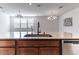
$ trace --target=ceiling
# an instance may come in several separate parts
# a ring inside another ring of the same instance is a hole
[[[55,15],[59,16],[65,13],[78,7],[79,7],[79,4],[77,3],[32,3],[32,5],[29,5],[29,3],[0,3],[0,12],[7,13],[5,14],[11,15],[15,15],[19,13],[19,11],[20,9],[20,13],[23,15],[30,16],[46,16]]]

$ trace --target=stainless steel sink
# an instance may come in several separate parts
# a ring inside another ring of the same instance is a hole
[[[38,34],[40,35],[36,34],[28,34],[23,37],[52,37],[52,35],[48,34]]]

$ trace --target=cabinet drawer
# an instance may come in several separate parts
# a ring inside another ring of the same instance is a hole
[[[15,48],[0,48],[0,55],[14,55],[15,53]]]
[[[25,55],[38,55],[38,48],[18,48],[18,53],[16,54]]]
[[[60,46],[60,41],[58,40],[54,40],[52,41],[39,41],[39,45],[42,46]]]
[[[17,41],[18,46],[39,46],[39,41]]]
[[[5,40],[7,41],[0,41],[0,47],[11,46],[15,46],[15,41],[9,41]]]
[[[40,40],[42,41],[18,41],[18,46],[38,46],[36,47],[43,46],[60,46],[60,41],[58,40],[48,41],[44,41]]]
[[[39,54],[42,55],[59,55],[60,53],[60,52],[59,48],[50,48],[46,47],[48,48],[39,48]]]

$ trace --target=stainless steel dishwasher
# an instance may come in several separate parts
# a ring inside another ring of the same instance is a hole
[[[65,55],[79,55],[79,40],[63,40],[62,49],[62,54]]]

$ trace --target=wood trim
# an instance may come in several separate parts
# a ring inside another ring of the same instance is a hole
[[[60,39],[41,39],[37,38],[39,39],[17,39],[17,41],[56,41]],[[15,38],[15,40],[16,40],[16,39]]]
[[[15,40],[15,55],[17,55],[17,51],[18,47],[17,44],[17,40]]]
[[[38,47],[34,46],[21,46],[17,48],[37,48],[46,47],[50,48],[49,47],[51,48],[53,47],[56,48],[61,48],[57,46],[36,46]]]
[[[0,48],[15,48],[15,46],[0,46]]]
[[[62,40],[60,40],[60,52],[59,50],[61,56],[62,54]]]
[[[0,39],[0,41],[15,41],[17,39]]]

